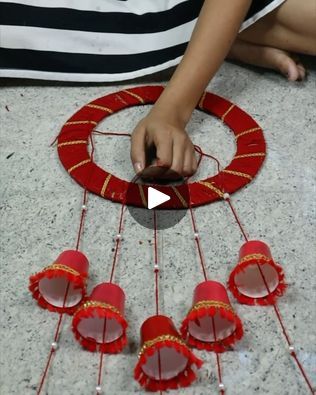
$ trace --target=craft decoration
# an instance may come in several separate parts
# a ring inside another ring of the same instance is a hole
[[[225,288],[221,283],[213,281],[204,281],[195,288],[192,307],[183,322],[181,328],[182,335],[186,340],[188,336],[188,344],[199,349],[209,351],[222,352],[230,348],[236,341],[241,339],[243,334],[242,324],[239,318],[232,308]]]
[[[156,314],[144,321],[141,327],[141,348],[139,354],[139,359],[134,371],[134,377],[147,391],[164,391],[189,386],[196,378],[194,367],[200,368],[203,362],[195,356],[181,338],[172,321],[169,317],[159,314],[159,270],[157,224],[157,215],[156,210],[153,210],[154,244],[154,266]]]
[[[241,303],[252,305],[257,304],[263,305],[274,304],[277,297],[283,295],[286,288],[284,280],[284,273],[281,267],[273,261],[269,246],[260,240],[252,240],[246,242],[241,248],[239,254],[239,262],[230,275],[228,283],[229,288],[237,300]]]
[[[218,388],[221,395],[225,393],[220,354],[233,346],[243,335],[242,325],[229,300],[225,287],[219,282],[209,279],[193,208],[218,200],[226,201],[245,241],[239,252],[239,262],[230,275],[228,286],[238,301],[247,304],[271,305],[282,330],[290,354],[295,361],[309,389],[313,395],[313,387],[296,353],[293,343],[288,335],[276,299],[283,294],[286,287],[283,270],[273,259],[269,247],[263,241],[249,240],[231,200],[231,194],[252,181],[262,166],[266,153],[266,146],[262,130],[251,117],[235,105],[216,95],[205,92],[196,108],[220,118],[234,134],[236,143],[236,152],[230,164],[223,170],[217,158],[206,153],[196,144],[195,149],[200,156],[198,165],[204,156],[213,159],[217,164],[218,174],[203,180],[176,186],[140,185],[134,180],[129,183],[102,169],[95,164],[92,134],[119,136],[131,136],[124,132],[100,132],[95,129],[98,123],[106,117],[125,108],[138,105],[153,104],[164,89],[160,86],[142,86],[121,91],[99,98],[84,106],[66,122],[57,138],[59,157],[66,170],[84,189],[83,202],[75,250],[67,250],[60,254],[55,262],[30,278],[30,291],[41,307],[59,313],[59,317],[45,368],[36,395],[42,391],[54,353],[57,349],[64,313],[74,314],[72,327],[76,338],[85,349],[100,352],[100,358],[96,391],[98,395],[101,391],[104,353],[119,353],[126,344],[125,294],[122,288],[113,281],[121,242],[126,205],[146,207],[147,190],[151,186],[170,196],[170,200],[161,205],[159,209],[178,209],[189,208],[197,251],[204,279],[195,289],[191,308],[181,326],[181,337],[172,320],[159,312],[159,261],[157,231],[157,212],[153,209],[154,239],[154,279],[155,313],[141,324],[141,347],[134,373],[135,379],[148,391],[163,391],[189,386],[196,378],[195,370],[201,366],[202,361],[194,355],[184,340],[196,348],[215,352],[218,378]],[[85,297],[89,263],[79,248],[87,209],[87,192],[92,192],[106,199],[121,203],[121,209],[109,282],[102,282],[94,288],[89,297]],[[189,203],[183,197],[184,188],[189,189]],[[91,152],[87,149],[90,141]]]
[[[127,343],[126,331],[127,323],[124,317],[124,313],[125,295],[123,290],[118,285],[111,283],[103,283],[96,286],[90,295],[74,314],[72,326],[76,339],[80,342],[82,346],[90,351],[101,351],[105,353],[116,353],[121,352],[123,348]]]
[[[67,250],[60,254],[56,261],[50,265],[46,267],[40,272],[31,276],[29,288],[33,296],[37,301],[40,306],[54,312],[65,313],[72,314],[81,302],[86,292],[86,282],[88,274],[89,261],[82,252],[74,250]],[[64,299],[67,293],[66,300]]]
[[[80,221],[77,236],[75,250],[67,250],[61,253],[55,262],[36,274],[30,276],[29,283],[29,289],[36,300],[41,307],[53,312],[58,312],[59,316],[45,367],[43,371],[39,385],[37,389],[37,395],[41,394],[50,368],[53,357],[59,347],[58,343],[62,326],[63,317],[65,313],[72,315],[86,295],[86,282],[88,277],[89,263],[87,257],[79,250],[87,209],[87,190],[84,188],[82,207],[81,205]],[[93,159],[94,151],[94,146],[92,138],[90,136],[91,146],[91,156]]]
[[[58,137],[58,154],[61,162],[67,171],[78,183],[89,191],[107,199],[121,203],[126,199],[126,204],[139,207],[147,207],[142,195],[147,196],[147,189],[152,186],[172,198],[160,206],[161,209],[182,209],[187,208],[180,197],[184,195],[184,184],[175,187],[158,185],[143,185],[141,189],[136,182],[128,182],[119,178],[107,171],[100,168],[92,159],[87,148],[89,138],[94,131],[98,123],[112,114],[129,107],[154,103],[163,91],[163,86],[141,86],[117,92],[97,99],[86,105],[74,114],[63,126]],[[232,103],[214,94],[205,92],[200,101],[197,109],[220,118],[230,129],[234,135],[236,143],[236,152],[230,164],[216,175],[197,182],[188,183],[189,193],[191,197],[191,207],[210,203],[223,197],[218,183],[221,182],[222,189],[229,193],[233,193],[252,181],[262,166],[266,153],[266,146],[262,130],[258,124],[249,115]],[[126,194],[129,187],[129,192],[126,198]]]
[[[239,301],[252,305],[256,304],[263,305],[271,304],[276,316],[287,344],[290,355],[292,356],[311,393],[314,394],[314,389],[296,353],[293,343],[288,334],[277,303],[277,297],[282,296],[286,289],[286,285],[284,281],[284,274],[282,268],[273,261],[269,247],[264,242],[256,240],[250,241],[233,204],[230,195],[223,189],[220,181],[218,182],[221,187],[222,197],[227,203],[230,209],[245,241],[241,249],[239,258],[242,270],[238,270],[238,265],[232,272],[228,282],[228,286]],[[192,208],[190,207],[192,222],[199,253],[204,276],[206,279],[206,271],[194,217]],[[202,157],[208,157],[215,160],[219,170],[221,166],[217,158],[204,153],[200,147],[197,147],[200,157],[198,164],[200,164]],[[248,257],[252,255],[249,266],[244,264],[243,260]],[[218,355],[217,353],[218,376],[221,377],[221,372]],[[225,388],[224,384],[220,383],[219,386],[221,394],[224,394]],[[256,277],[254,279],[247,271],[254,268],[255,272],[250,271],[251,274],[256,273]],[[260,256],[253,257],[254,254],[259,254]],[[250,281],[255,280],[254,286]],[[262,254],[266,259],[262,260]],[[257,293],[253,293],[254,288]]]
[[[141,349],[139,353],[139,360],[135,369],[135,378],[147,391],[165,391],[169,389],[176,389],[182,387],[187,387],[197,378],[192,365],[199,367],[203,364],[191,351],[182,339],[170,318],[162,315],[156,315],[149,318],[142,324],[141,331]]]

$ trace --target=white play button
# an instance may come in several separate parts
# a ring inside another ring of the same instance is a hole
[[[170,196],[159,191],[151,187],[149,187],[148,190],[148,209],[152,209],[164,203],[169,200],[170,200]]]

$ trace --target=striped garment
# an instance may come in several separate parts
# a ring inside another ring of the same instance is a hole
[[[67,81],[116,81],[134,78],[159,71],[178,64],[185,50],[204,0],[51,0],[36,0],[6,1],[0,0],[0,77],[28,78]],[[243,30],[280,5],[286,0],[254,0],[240,30]]]

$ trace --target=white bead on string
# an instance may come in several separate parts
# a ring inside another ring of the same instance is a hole
[[[159,265],[158,264],[154,264],[154,271],[159,271]]]
[[[51,343],[51,346],[54,351],[57,350],[58,346],[58,343],[55,341]]]
[[[122,235],[121,234],[117,234],[115,237],[116,242],[117,241],[122,239]]]
[[[230,194],[228,193],[224,193],[223,196],[224,201],[225,200],[229,200],[230,198]]]
[[[97,394],[101,394],[102,393],[102,389],[100,385],[98,385],[97,387],[96,385],[96,390]]]
[[[84,203],[82,206],[82,210],[85,211],[87,210],[87,207]]]
[[[225,390],[225,385],[223,383],[219,383],[219,390],[221,391]]]
[[[197,239],[199,238],[199,233],[197,232],[194,233],[194,238]]]
[[[295,350],[294,346],[293,345],[289,345],[289,347],[288,348],[290,353],[294,352]]]

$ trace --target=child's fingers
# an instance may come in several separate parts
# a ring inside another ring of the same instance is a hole
[[[183,168],[185,151],[186,147],[185,146],[185,136],[180,135],[176,135],[173,140],[173,154],[172,161],[171,170],[179,175],[183,175]]]
[[[186,176],[192,176],[196,171],[196,160],[194,152],[191,147],[190,147],[186,149],[185,153],[183,169],[183,175]]]
[[[157,164],[158,166],[162,166],[168,168],[170,168],[172,164],[173,149],[173,145],[171,137],[167,134],[157,133],[154,137],[154,142],[156,149]]]
[[[131,138],[131,158],[134,169],[136,174],[140,173],[145,167],[145,131],[146,130],[141,127],[137,127],[134,131]]]

